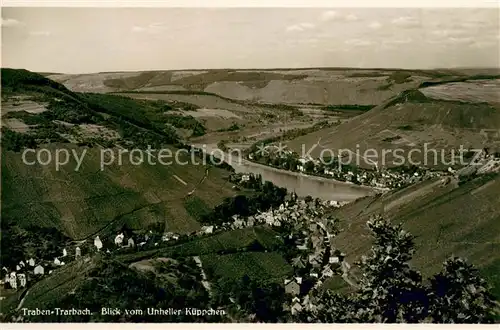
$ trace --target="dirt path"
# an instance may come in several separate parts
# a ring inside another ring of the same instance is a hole
[[[173,175],[174,178],[178,180],[178,181],[184,185],[188,186],[187,185],[187,183],[179,177],[177,175]]]

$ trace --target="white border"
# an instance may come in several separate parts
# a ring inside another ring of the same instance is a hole
[[[333,8],[353,8],[358,7],[381,8],[493,8],[500,8],[500,0],[421,0],[417,1],[411,0],[398,1],[394,0],[324,0],[142,0],[100,0],[87,1],[77,0],[34,0],[28,1],[24,0],[2,0],[2,6],[7,7],[225,7],[229,8],[242,7],[295,7],[299,8],[310,7]]]
[[[168,7],[213,8],[222,7],[229,8],[254,7],[270,8],[274,7],[297,8],[358,8],[362,7],[369,8],[500,8],[500,0],[421,0],[417,1],[373,0],[251,0],[169,0],[163,1],[159,0],[153,1],[149,0],[139,1],[124,0],[120,1],[116,0],[85,1],[77,0],[54,0],[50,1],[42,0],[23,1],[17,0],[2,0],[2,7]],[[335,328],[335,330],[354,329],[402,329],[420,328],[432,329],[498,329],[498,325],[446,325],[424,324],[414,325],[406,324],[402,325],[386,324],[311,324],[304,325],[294,324],[180,324],[119,324],[115,323],[70,324],[66,323],[56,324],[21,324],[3,323],[0,328],[7,330],[14,329],[41,329],[45,330],[70,328],[74,330],[85,329],[90,327],[94,330],[135,329],[139,328],[156,329],[194,329],[192,330],[231,328],[248,329],[256,326],[262,329],[273,329],[278,328],[299,329],[303,327],[329,330]]]

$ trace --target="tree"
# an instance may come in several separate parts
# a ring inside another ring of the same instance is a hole
[[[285,299],[285,295],[284,288],[276,283],[267,283],[257,282],[246,275],[239,279],[219,284],[219,288],[224,290],[224,297],[234,297],[236,305],[240,307],[239,314],[240,319],[250,315],[254,315],[254,321],[261,322],[276,322],[283,321],[286,316],[283,310],[282,303]],[[222,300],[219,296],[218,300],[219,304]]]
[[[424,284],[420,273],[410,268],[409,263],[414,252],[414,237],[402,229],[401,225],[392,225],[380,218],[375,218],[368,222],[368,226],[376,240],[368,256],[364,256],[358,264],[362,273],[355,292],[351,294],[343,296],[329,292],[323,293],[319,298],[324,307],[312,318],[324,322],[355,322],[414,323],[421,322],[444,323],[494,323],[495,302],[488,287],[475,268],[459,258],[451,258],[444,262],[444,270],[429,280],[430,284]]]
[[[488,292],[485,280],[480,277],[478,270],[473,267],[460,258],[451,258],[444,263],[444,269],[431,280],[431,306],[434,306],[430,312],[431,319],[438,320],[443,323],[489,323],[493,321],[494,317],[493,311],[495,308],[494,297]],[[447,306],[441,309],[440,306]]]

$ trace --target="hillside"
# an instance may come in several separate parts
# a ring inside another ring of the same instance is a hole
[[[338,293],[352,292],[358,269],[345,272],[342,252],[351,266],[372,247],[365,222],[377,214],[395,223],[402,222],[405,229],[416,236],[417,250],[411,262],[427,276],[439,272],[443,261],[451,255],[463,257],[478,268],[494,287],[495,298],[500,299],[500,260],[496,251],[500,244],[500,176],[490,173],[459,183],[448,174],[373,196],[364,197],[344,206],[310,197],[298,201],[269,182],[261,183],[261,177],[231,175],[231,167],[203,163],[201,154],[182,153],[176,161],[164,166],[155,152],[140,153],[148,147],[169,149],[172,155],[184,148],[191,151],[190,143],[242,142],[252,136],[253,142],[296,126],[307,130],[291,131],[289,146],[297,151],[317,145],[311,156],[318,156],[323,148],[357,150],[402,148],[408,151],[428,143],[436,149],[500,147],[500,140],[485,134],[500,128],[500,103],[496,97],[500,79],[482,73],[444,70],[426,71],[375,69],[332,69],[163,71],[67,75],[41,75],[24,70],[2,69],[2,135],[1,172],[2,264],[12,269],[32,256],[47,269],[42,277],[27,269],[29,280],[27,289],[7,289],[2,306],[3,317],[19,316],[16,307],[37,308],[74,307],[98,310],[104,306],[125,309],[159,307],[233,308],[229,318],[205,318],[161,317],[160,321],[243,321],[258,315],[275,322],[285,303],[296,302],[283,280],[300,281],[299,291],[314,299],[328,288]],[[94,315],[74,318],[78,321],[159,321],[154,317]],[[29,165],[23,160],[25,148],[45,151],[45,155],[26,154]],[[64,162],[42,165],[40,160],[50,156]],[[125,233],[125,241],[116,243],[117,232]],[[94,240],[97,234],[102,238],[100,249]],[[330,215],[340,219],[340,232],[337,236],[337,222]],[[122,153],[125,149],[136,149],[136,154]],[[152,155],[155,165],[143,162]],[[44,320],[59,321],[64,319],[52,316]],[[65,264],[56,263],[55,257],[64,260]]]
[[[383,104],[389,100],[400,98],[401,93],[426,86],[428,91],[463,83],[469,85],[471,79],[481,84],[498,76],[498,69],[428,70],[334,68],[310,68],[306,69],[263,69],[243,70],[233,69],[124,72],[109,72],[75,75],[59,74],[48,76],[75,92],[112,93],[142,100],[188,102],[196,107],[181,115],[195,117],[205,127],[204,136],[189,136],[181,129],[176,132],[198,144],[216,144],[221,141],[229,142],[234,147],[245,148],[261,140],[278,136],[283,131],[298,128],[308,128],[321,121],[341,123],[365,113],[370,109]],[[321,138],[320,144],[328,147],[347,146],[351,149],[357,142],[365,140],[378,146],[383,139],[389,139],[390,145],[405,143],[406,135],[418,141],[414,143],[441,140],[446,144],[457,145],[462,141],[476,142],[477,134],[460,131],[458,138],[456,132],[442,129],[438,124],[457,100],[450,101],[448,96],[446,100],[441,100],[425,105],[426,113],[419,115],[420,108],[415,101],[403,111],[394,105],[372,120],[372,116],[380,111],[374,111],[348,125],[341,126],[338,131],[325,130],[314,133],[291,144],[298,151],[302,143],[311,146]],[[450,92],[477,96],[467,98],[466,103],[477,102],[480,86],[471,92],[455,88]],[[406,123],[408,118],[397,119],[391,112],[398,108],[398,115],[409,117],[411,123]],[[462,122],[467,114],[455,111]],[[378,127],[366,128],[363,123],[368,122]],[[489,99],[495,96],[495,88],[491,88]],[[431,128],[431,138],[422,130]],[[439,99],[435,92],[428,98]],[[482,112],[489,110],[478,104]],[[388,128],[395,133],[382,132]],[[383,114],[390,112],[389,118]]]
[[[88,92],[147,91],[200,91],[214,93],[233,100],[252,101],[275,104],[283,103],[294,104],[377,104],[404,90],[417,87],[422,81],[445,77],[450,78],[461,77],[465,74],[448,70],[414,70],[335,68],[317,68],[313,69],[291,69],[245,70],[229,69],[207,70],[159,71],[104,73],[77,75],[53,75],[48,77],[63,84],[73,91]]]
[[[366,222],[372,215],[380,214],[396,223],[403,223],[404,229],[416,236],[417,249],[412,262],[427,275],[435,272],[446,258],[452,255],[466,258],[469,262],[479,267],[495,288],[495,295],[500,298],[500,255],[496,252],[500,245],[500,194],[500,176],[487,178],[479,178],[459,186],[452,182],[445,184],[439,179],[428,181],[376,197],[367,197],[339,209],[335,214],[341,221],[343,230],[334,240],[334,244],[347,254],[347,260],[352,264],[368,251],[372,243],[369,237]]]

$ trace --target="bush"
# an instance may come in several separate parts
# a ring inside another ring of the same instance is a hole
[[[467,265],[464,260],[457,258],[448,259],[443,265],[443,270],[426,282],[422,280],[421,274],[410,267],[409,263],[414,253],[414,237],[402,229],[401,225],[394,226],[380,218],[375,218],[367,223],[375,239],[374,244],[368,256],[363,257],[359,264],[362,275],[356,286],[355,293],[344,295],[327,292],[321,296],[321,302],[326,304],[326,308],[315,316],[320,322],[403,323],[431,322],[436,323],[494,323],[496,305],[490,289],[474,267]]]

